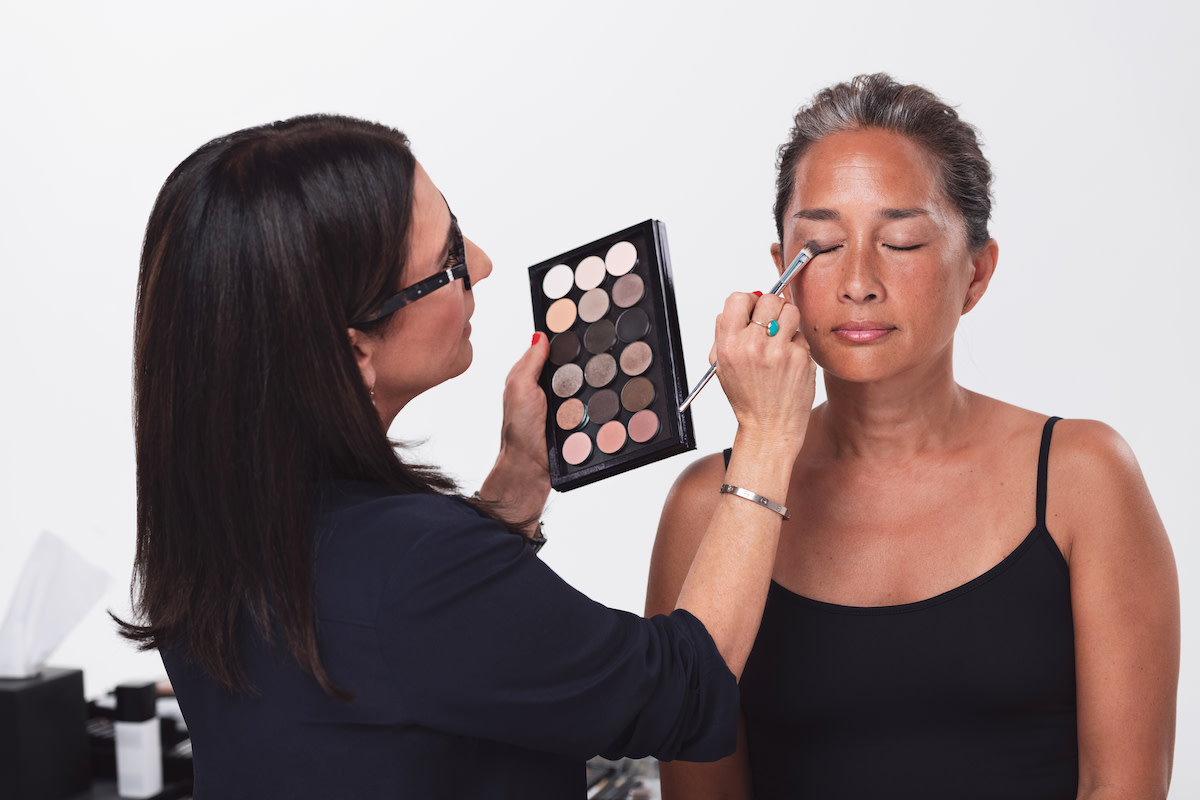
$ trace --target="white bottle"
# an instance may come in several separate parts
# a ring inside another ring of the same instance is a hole
[[[156,714],[156,688],[154,683],[139,684],[123,684],[116,687],[117,707],[117,718],[114,722],[118,796],[128,798],[149,798],[160,794],[163,790],[161,724]]]

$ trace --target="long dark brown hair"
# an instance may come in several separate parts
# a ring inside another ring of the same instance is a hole
[[[181,163],[167,179],[154,204],[144,240],[138,285],[134,365],[134,393],[137,470],[137,542],[132,593],[137,624],[118,620],[122,633],[145,649],[183,647],[186,656],[230,689],[248,689],[236,646],[239,617],[245,611],[270,643],[275,625],[296,661],[333,697],[349,697],[332,684],[318,653],[313,582],[314,494],[318,481],[350,478],[384,484],[398,493],[453,493],[453,482],[430,468],[403,463],[385,434],[349,345],[348,328],[374,311],[401,283],[412,211],[415,162],[405,135],[386,126],[346,117],[317,114],[256,127],[210,141]],[[369,333],[389,322],[355,326]]]

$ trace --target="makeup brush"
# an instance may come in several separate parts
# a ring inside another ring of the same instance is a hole
[[[820,253],[819,247],[815,241],[808,241],[782,274],[768,294],[780,295],[792,279],[809,260]],[[684,412],[690,405],[715,374],[718,364],[714,361],[710,366],[705,374],[687,397],[677,408],[680,413]]]

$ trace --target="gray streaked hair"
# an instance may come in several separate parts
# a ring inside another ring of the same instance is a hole
[[[959,117],[956,111],[925,88],[912,84],[900,84],[887,74],[877,73],[857,77],[824,89],[796,113],[788,142],[779,148],[776,164],[777,173],[774,213],[779,243],[783,243],[783,218],[794,191],[796,166],[811,146],[825,137],[840,132],[868,129],[878,129],[897,133],[920,145],[938,164],[941,184],[946,196],[964,218],[969,249],[975,250],[989,240],[988,223],[991,210],[991,167],[980,148],[977,130]]]

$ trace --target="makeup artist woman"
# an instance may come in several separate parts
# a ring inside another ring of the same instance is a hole
[[[399,459],[385,433],[409,400],[463,372],[473,360],[469,323],[479,285],[493,269],[487,255],[463,235],[454,216],[398,131],[342,117],[307,117],[242,131],[200,147],[170,175],[157,198],[146,232],[139,282],[135,353],[138,537],[135,573],[136,624],[124,625],[126,635],[161,652],[193,740],[196,798],[571,798],[585,794],[583,760],[597,754],[712,760],[734,751],[738,700],[736,684],[761,614],[782,517],[732,494],[720,497],[691,575],[668,614],[649,619],[600,606],[566,585],[535,556],[537,521],[550,489],[544,434],[546,399],[535,382],[549,348],[538,335],[506,380],[500,455],[473,504],[459,496],[446,476]],[[768,336],[749,320],[774,318],[795,331],[799,312],[778,298],[732,295],[718,321],[715,351],[740,426],[729,481],[768,497],[781,497],[805,431],[816,374],[803,337]]]
[[[996,268],[998,248],[988,232],[991,174],[972,127],[928,91],[874,74],[826,89],[796,115],[791,139],[780,151],[775,213],[780,240],[770,248],[776,264],[786,264],[809,239],[823,251],[790,286],[813,357],[823,369],[828,400],[815,409],[783,503],[803,510],[784,523],[764,617],[740,684],[745,723],[737,756],[714,765],[662,764],[665,798],[919,798],[923,800],[1163,798],[1171,774],[1180,642],[1177,576],[1168,539],[1135,458],[1117,433],[1099,422],[1052,418],[967,391],[954,381],[952,350],[957,321],[981,300]],[[694,463],[679,480],[665,506],[652,564],[648,611],[670,610],[717,504],[713,500],[726,472],[720,452]]]

